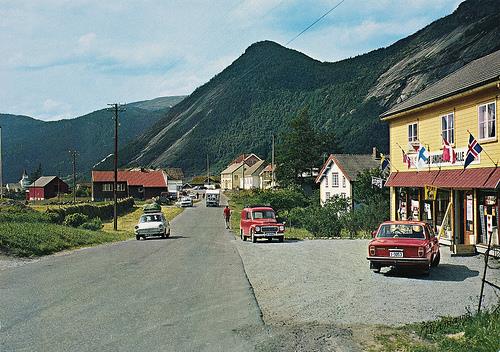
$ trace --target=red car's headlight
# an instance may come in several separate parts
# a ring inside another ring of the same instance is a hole
[[[418,250],[418,255],[419,257],[423,257],[425,252],[425,248],[423,247],[419,247]]]

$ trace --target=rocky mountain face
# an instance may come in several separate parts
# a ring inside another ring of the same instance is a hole
[[[154,166],[180,166],[189,174],[200,173],[205,167],[206,156],[215,161],[213,171],[218,171],[238,153],[253,152],[263,157],[269,157],[271,136],[283,131],[292,117],[301,108],[307,105],[316,127],[333,131],[338,141],[339,151],[354,153],[369,153],[373,145],[384,151],[388,148],[388,127],[379,121],[379,114],[394,104],[419,91],[465,64],[500,48],[500,0],[469,0],[462,3],[454,13],[436,21],[416,33],[389,46],[352,58],[332,63],[318,61],[298,52],[269,41],[255,43],[228,67],[173,108],[140,137],[126,146],[122,152],[123,162],[129,165]]]
[[[41,164],[44,175],[59,175],[66,176],[72,172],[72,165],[69,151],[74,150],[78,151],[77,168],[79,175],[89,178],[92,166],[106,156],[113,152],[114,125],[113,112],[103,109],[72,119],[46,122],[26,116],[4,114],[0,114],[0,126],[2,126],[3,168],[3,176],[4,182],[18,182],[25,168],[30,174]],[[119,143],[122,146],[134,140],[166,114],[172,106],[181,101],[183,97],[163,97],[147,101],[127,104],[126,111],[120,113]]]

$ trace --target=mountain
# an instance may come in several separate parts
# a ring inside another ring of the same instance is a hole
[[[500,48],[500,0],[469,0],[462,3],[454,13],[432,23],[414,34],[391,45],[365,54],[333,63],[317,61],[299,52],[269,41],[254,43],[228,67],[175,106],[138,139],[126,146],[122,152],[123,161],[129,165],[182,167],[187,174],[198,174],[204,169],[207,154],[212,161],[212,170],[219,171],[238,154],[253,152],[263,157],[269,158],[271,135],[281,133],[301,107],[307,106],[314,123],[318,128],[334,131],[340,151],[352,153],[369,153],[373,145],[384,151],[388,150],[388,127],[379,121],[379,114],[398,102],[419,91],[465,64]]]
[[[103,109],[72,119],[46,122],[26,116],[4,114],[0,114],[0,126],[2,126],[3,170],[4,182],[17,182],[21,177],[23,170],[27,169],[30,174],[41,163],[44,175],[69,175],[72,171],[72,165],[69,150],[78,150],[77,169],[79,174],[88,178],[93,165],[106,156],[113,152],[114,134],[113,112]],[[120,113],[119,145],[123,146],[136,138],[166,114],[172,106],[181,101],[184,97],[163,97],[148,101],[126,104],[126,110]]]

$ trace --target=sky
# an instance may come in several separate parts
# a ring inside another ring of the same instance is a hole
[[[0,112],[25,115],[48,121],[75,117],[106,107],[108,103],[126,103],[172,95],[187,95],[232,63],[255,41],[271,40],[283,45],[342,0],[181,0],[30,0],[0,0]],[[335,10],[287,46],[321,61],[336,61],[387,46],[415,32],[435,20],[452,13],[457,7],[461,0],[344,0]]]

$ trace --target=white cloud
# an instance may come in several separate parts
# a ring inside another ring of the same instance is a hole
[[[83,51],[87,51],[92,47],[96,40],[97,35],[93,32],[91,32],[81,36],[78,40],[78,45],[79,49]]]

